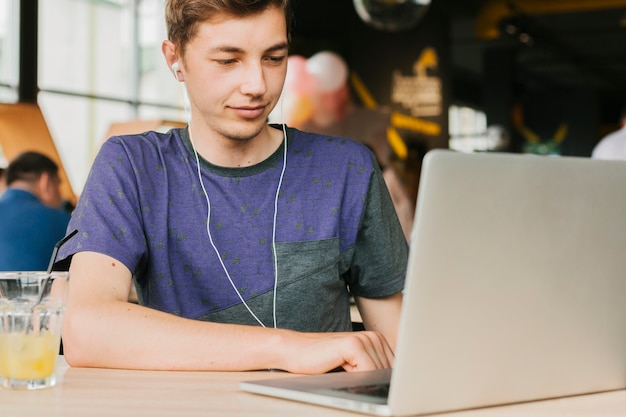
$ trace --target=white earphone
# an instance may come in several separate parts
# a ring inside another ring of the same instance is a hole
[[[176,80],[179,81],[180,81],[178,74],[179,68],[178,60],[172,64],[171,69]]]

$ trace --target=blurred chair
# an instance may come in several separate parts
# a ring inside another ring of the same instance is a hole
[[[0,144],[7,160],[11,161],[17,155],[25,151],[37,151],[49,156],[59,167],[59,177],[61,181],[61,194],[63,199],[73,204],[77,203],[76,198],[68,178],[54,142],[40,108],[36,103],[0,103]]]

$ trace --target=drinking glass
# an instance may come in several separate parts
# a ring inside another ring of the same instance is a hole
[[[10,389],[37,389],[51,387],[56,384],[55,369],[59,351],[63,316],[68,294],[69,272],[21,271],[19,272],[0,272],[0,386]]]

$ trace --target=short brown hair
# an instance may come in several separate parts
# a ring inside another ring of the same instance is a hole
[[[181,56],[184,56],[185,47],[196,34],[198,24],[210,19],[217,14],[224,14],[236,17],[244,17],[260,13],[271,7],[275,7],[284,10],[287,28],[287,34],[289,38],[292,22],[292,16],[290,4],[290,0],[166,0],[165,9],[165,17],[168,39],[173,42]]]
[[[54,161],[45,155],[38,152],[30,151],[21,154],[11,161],[6,172],[6,178],[7,186],[18,180],[33,181],[38,179],[43,173],[47,173],[52,177],[58,177],[58,166]]]

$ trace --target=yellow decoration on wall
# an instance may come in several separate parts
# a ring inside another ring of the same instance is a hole
[[[398,128],[405,129],[431,136],[438,136],[441,132],[441,126],[436,123],[428,121],[415,117],[396,112],[393,112],[391,119],[392,126]]]
[[[403,160],[407,158],[408,154],[408,149],[404,141],[399,134],[395,128],[389,127],[387,130],[387,139],[390,145],[398,157]]]
[[[401,159],[405,160],[408,156],[408,148],[405,142],[397,130],[398,129],[404,129],[435,137],[441,133],[441,127],[439,124],[397,112],[391,113],[391,126],[387,130],[387,140],[395,154]],[[378,108],[378,104],[362,80],[355,71],[351,71],[350,76],[350,81],[352,86],[364,107],[374,110]],[[426,59],[426,65],[430,64],[430,58],[427,54]]]

